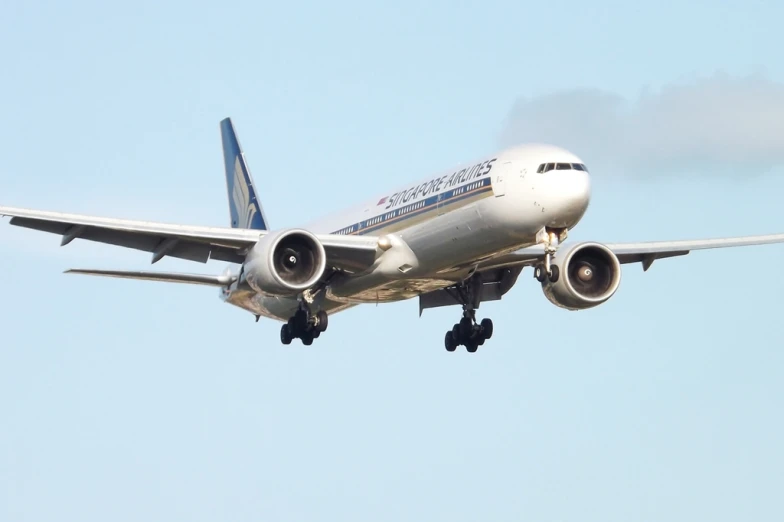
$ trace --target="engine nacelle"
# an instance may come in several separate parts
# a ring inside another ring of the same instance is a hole
[[[559,276],[555,284],[547,280],[542,283],[543,291],[548,300],[557,306],[571,310],[579,310],[591,308],[603,303],[613,296],[620,284],[621,276],[620,262],[614,253],[607,247],[598,243],[580,243],[575,245],[561,246],[556,255],[553,263],[559,267]]]
[[[285,297],[292,296],[312,287],[322,278],[326,268],[326,252],[319,240],[310,232],[300,229],[292,229],[268,233],[262,237],[247,256],[243,271],[243,279],[256,291],[265,295]]]

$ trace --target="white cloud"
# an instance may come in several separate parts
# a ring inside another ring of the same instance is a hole
[[[741,78],[718,74],[712,77],[685,84],[668,85],[657,92],[644,92],[637,100],[631,101],[613,93],[587,89],[566,91],[550,95],[518,100],[510,112],[500,138],[504,146],[525,142],[545,142],[562,146],[576,153],[588,163],[644,174],[676,170],[742,171],[749,174],[759,173],[784,164],[784,85],[758,75]]]

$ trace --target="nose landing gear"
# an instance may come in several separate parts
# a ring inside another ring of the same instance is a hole
[[[559,266],[552,264],[553,257],[556,253],[560,242],[566,237],[566,230],[557,231],[550,229],[545,229],[542,240],[544,244],[545,250],[544,262],[536,267],[534,271],[534,278],[542,284],[548,279],[551,283],[555,283],[559,280],[560,274]]]
[[[549,274],[544,265],[540,265],[535,268],[534,274],[535,279],[541,283],[544,283],[547,279],[552,283],[556,283],[559,279],[560,275],[560,268],[556,265],[552,265],[551,264]]]

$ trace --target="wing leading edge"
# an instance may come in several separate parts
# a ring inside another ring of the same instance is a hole
[[[80,269],[70,269],[63,272],[67,274],[77,274],[118,278],[165,282],[176,283],[181,283],[210,286],[225,287],[236,281],[237,276],[229,274],[219,275],[193,274],[166,272],[130,271],[106,270]]]

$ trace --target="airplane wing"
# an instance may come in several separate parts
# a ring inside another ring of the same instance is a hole
[[[663,241],[627,243],[605,243],[604,245],[614,252],[621,264],[640,262],[646,272],[655,260],[686,255],[694,250],[749,246],[784,243],[784,234],[776,234],[716,239]],[[488,259],[476,266],[476,272],[482,279],[481,302],[499,300],[514,285],[522,269],[526,266],[535,266],[543,262],[544,254],[544,246],[539,244]],[[424,309],[460,304],[454,293],[447,288],[420,295],[419,302],[419,310],[420,316]]]
[[[686,255],[695,250],[711,249],[784,243],[784,234],[763,235],[713,239],[664,241],[625,243],[604,243],[608,248],[614,252],[622,264],[641,262],[646,272],[655,260]],[[535,265],[541,262],[544,256],[544,245],[536,245],[488,260],[480,265],[479,269],[484,270],[503,267]]]
[[[81,239],[150,252],[154,263],[167,256],[205,263],[210,259],[242,264],[247,253],[266,232],[261,230],[183,225],[109,218],[5,207],[0,207],[0,216],[11,216],[10,224],[31,229],[62,235],[61,247],[76,239]],[[359,236],[316,234],[326,250],[328,266],[353,272],[369,268],[376,259],[377,238],[372,236]]]

